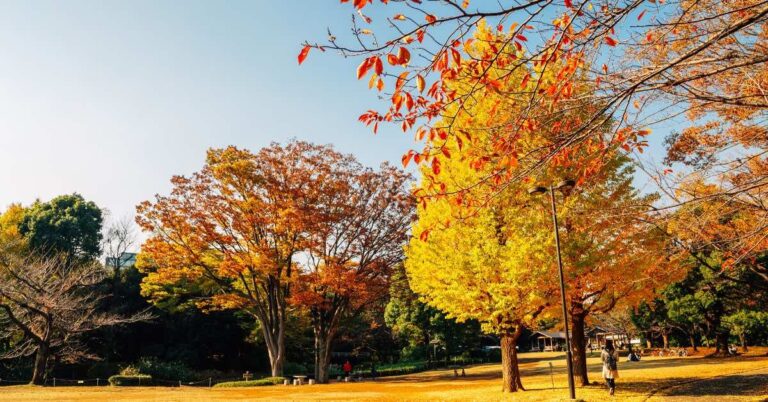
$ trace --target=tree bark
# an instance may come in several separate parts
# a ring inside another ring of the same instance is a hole
[[[694,352],[698,351],[694,335],[690,333],[689,338],[691,347]]]
[[[716,354],[721,355],[728,355],[728,332],[721,330],[717,330],[715,337],[716,345]]]
[[[47,367],[47,363],[49,356],[50,351],[48,345],[42,342],[38,347],[35,358],[32,377],[31,384],[36,385],[44,385],[46,379]]]
[[[314,330],[315,340],[314,344],[315,354],[315,378],[318,383],[327,383],[329,380],[329,368],[331,359],[332,345],[335,335],[336,319],[332,319],[331,323],[327,323],[321,320],[314,325]]]
[[[522,327],[518,327],[514,333],[507,333],[502,335],[500,340],[502,363],[502,392],[516,392],[519,390],[524,390],[520,376],[517,353],[516,349],[517,341],[522,333]]]
[[[663,349],[665,349],[665,350],[669,348],[669,335],[667,331],[666,330],[662,330],[661,334],[663,342]]]
[[[571,336],[572,359],[574,374],[579,379],[582,386],[589,385],[588,373],[587,368],[585,324],[587,313],[583,308],[582,303],[572,303],[571,308],[572,338]]]
[[[748,352],[748,348],[746,342],[746,337],[744,333],[741,333],[739,336],[740,341],[743,353],[744,352]]]

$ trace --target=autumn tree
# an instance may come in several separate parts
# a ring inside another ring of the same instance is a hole
[[[443,312],[422,302],[417,294],[412,290],[407,276],[404,267],[400,266],[394,271],[389,288],[389,297],[384,314],[386,325],[391,329],[392,333],[402,346],[399,357],[403,360],[420,360],[426,358],[429,363],[438,359],[437,350],[438,344],[445,348],[445,359],[471,349],[478,344],[481,334],[479,324],[474,320],[458,324],[454,319],[447,318]]]
[[[40,256],[22,256],[2,250],[0,257],[0,310],[0,338],[16,337],[19,332],[22,337],[2,357],[13,358],[35,355],[31,383],[37,385],[44,384],[48,372],[56,362],[75,362],[87,359],[96,359],[97,355],[91,354],[83,341],[84,335],[102,328],[148,320],[152,317],[144,311],[130,316],[123,316],[101,311],[101,301],[107,296],[100,292],[98,285],[107,277],[104,269],[96,262],[74,264],[65,258]]]
[[[356,161],[350,160],[331,167],[338,178],[336,191],[324,193],[317,206],[324,213],[307,232],[309,243],[306,253],[308,257],[296,282],[293,297],[295,303],[309,309],[315,337],[315,379],[322,384],[328,381],[331,350],[342,317],[356,315],[369,304],[386,297],[389,278],[393,267],[402,261],[404,245],[412,218],[413,202],[409,192],[410,177],[398,169],[385,164],[378,171],[360,166]]]
[[[486,148],[465,155],[475,166],[490,165],[496,168],[455,192],[471,192],[481,182],[503,187],[509,182],[519,182],[545,164],[555,168],[572,162],[572,155],[582,153],[601,154],[602,148],[588,144],[602,136],[608,124],[614,135],[601,140],[611,146],[641,151],[652,126],[666,132],[669,123],[684,115],[686,126],[668,137],[667,167],[654,164],[644,168],[665,192],[666,209],[717,198],[757,218],[728,235],[729,257],[737,261],[752,259],[764,251],[766,168],[765,118],[768,111],[767,83],[768,7],[763,1],[642,1],[610,0],[595,2],[568,0],[551,2],[525,1],[508,4],[470,0],[414,1],[340,0],[354,7],[350,36],[329,31],[327,41],[306,41],[298,56],[299,65],[314,51],[334,51],[357,62],[356,79],[365,79],[386,103],[362,113],[359,120],[377,130],[380,124],[396,124],[406,131],[414,130],[419,141],[427,133],[466,141],[466,133],[492,135],[493,140]],[[451,121],[471,112],[474,100],[497,95],[517,100],[523,94],[529,107],[518,110],[519,119],[507,122],[508,130],[499,133],[497,123],[481,120],[459,127]],[[509,174],[509,159],[518,159],[523,137],[517,135],[532,126],[544,126],[557,119],[559,135],[517,174]],[[441,142],[419,142],[404,154],[418,163],[440,164],[447,158]],[[573,109],[584,103],[600,105],[577,118],[552,119],[559,111]],[[719,184],[708,192],[686,191],[686,184],[700,180],[702,171],[705,182]],[[581,170],[578,179],[602,168],[601,158],[595,158],[594,169]],[[450,84],[458,76],[469,83],[463,90]],[[509,81],[525,74],[526,78],[519,87],[509,87]],[[573,91],[574,87],[586,84],[596,89],[588,92]],[[481,53],[473,50],[478,40],[489,45]],[[486,26],[495,26],[496,36],[482,34]],[[422,196],[445,194],[439,186]],[[715,245],[713,238],[701,237]]]
[[[516,344],[525,326],[533,326],[546,308],[553,293],[552,282],[545,279],[553,276],[552,265],[536,257],[546,255],[545,247],[550,241],[547,236],[530,228],[531,215],[520,211],[525,201],[508,199],[494,207],[481,210],[472,216],[453,222],[437,230],[433,225],[445,225],[450,207],[444,199],[418,208],[418,222],[414,227],[414,233],[423,233],[430,228],[428,236],[414,237],[406,250],[407,257],[405,265],[412,288],[429,305],[447,313],[447,317],[459,321],[478,320],[485,332],[499,335],[501,339],[503,391],[516,391],[522,387],[517,361]],[[454,166],[444,165],[444,169],[453,170]]]
[[[138,205],[137,223],[152,235],[144,244],[138,259],[139,268],[147,274],[141,291],[156,303],[192,303],[202,309],[239,309],[255,318],[258,322],[269,354],[272,376],[282,375],[285,358],[285,334],[291,289],[298,273],[298,256],[312,247],[315,240],[309,236],[332,214],[326,202],[349,188],[348,178],[338,166],[351,164],[350,158],[327,147],[294,140],[286,145],[273,144],[255,153],[233,147],[209,150],[204,168],[190,177],[177,176],[172,179],[173,189],[170,194]],[[346,246],[358,246],[347,242]]]
[[[579,376],[582,385],[589,385],[586,357],[587,340],[585,330],[590,315],[608,313],[621,301],[629,305],[680,277],[665,255],[665,238],[652,226],[645,223],[647,205],[653,202],[655,195],[642,196],[632,185],[633,169],[626,157],[615,154],[608,154],[602,170],[564,197],[561,221],[563,226],[562,251],[569,312],[572,325],[572,344],[575,375]]]

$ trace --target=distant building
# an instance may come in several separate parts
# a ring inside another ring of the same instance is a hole
[[[136,262],[137,253],[123,252],[118,258],[112,257],[107,257],[105,260],[105,266],[109,268],[128,268],[134,266]]]

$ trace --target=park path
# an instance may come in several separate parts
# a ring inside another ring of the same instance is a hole
[[[649,393],[644,401],[650,402],[665,401],[686,401],[690,400],[719,402],[728,401],[768,401],[768,366],[746,370],[725,375],[712,376],[705,378],[693,379],[665,385],[655,389]]]

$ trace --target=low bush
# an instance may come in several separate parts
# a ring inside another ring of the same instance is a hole
[[[152,376],[144,374],[124,375],[114,375],[108,378],[108,382],[113,386],[132,386],[151,385],[152,381]]]
[[[122,375],[131,375],[146,374],[158,379],[177,381],[191,381],[197,379],[194,372],[187,366],[181,362],[171,361],[163,361],[153,357],[142,357],[135,363],[124,368],[120,373]]]
[[[304,375],[309,373],[307,367],[300,363],[289,362],[284,363],[284,367],[283,371],[285,375],[289,376],[296,375]]]
[[[219,383],[214,385],[214,387],[222,388],[239,387],[244,387],[265,386],[282,384],[286,378],[283,377],[269,377],[261,379],[246,381],[239,381],[225,382]]]

